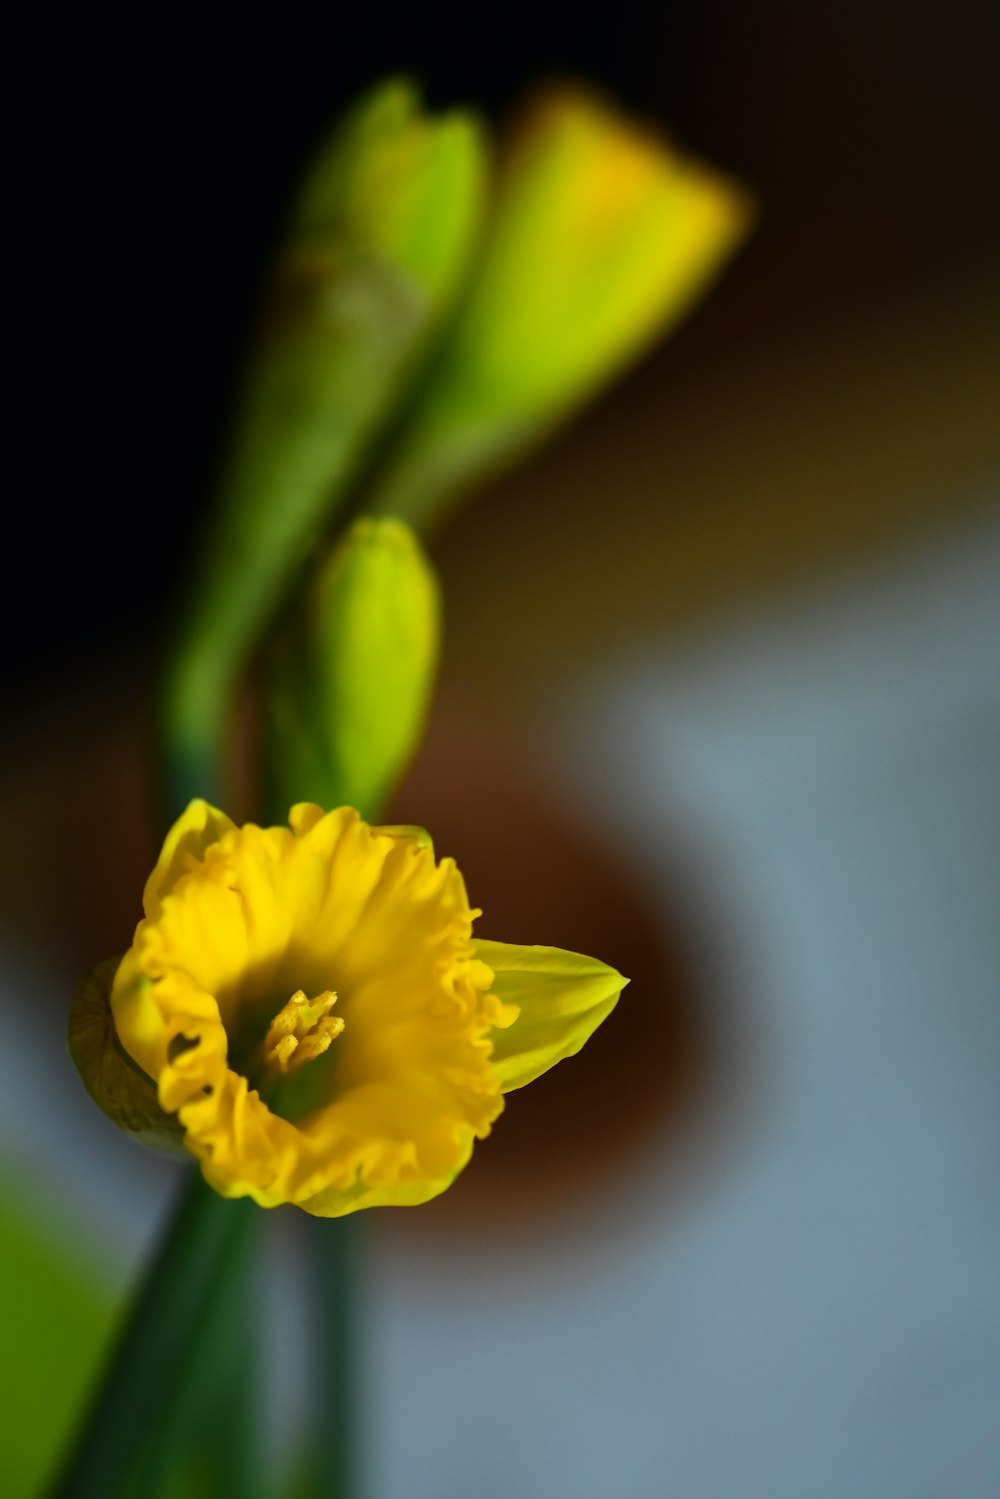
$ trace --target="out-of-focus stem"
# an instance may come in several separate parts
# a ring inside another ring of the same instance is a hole
[[[159,1419],[169,1419],[175,1392],[190,1374],[196,1350],[212,1317],[212,1306],[222,1284],[236,1274],[248,1250],[259,1212],[253,1204],[223,1200],[198,1175],[192,1175],[174,1218],[148,1270],[112,1354],[104,1383],[83,1425],[79,1442],[52,1494],[53,1499],[124,1499],[135,1492],[134,1483],[146,1450],[157,1438]]]

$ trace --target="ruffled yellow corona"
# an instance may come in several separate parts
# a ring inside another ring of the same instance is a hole
[[[473,938],[474,911],[453,859],[438,860],[421,830],[370,827],[350,808],[327,813],[308,803],[292,808],[289,828],[239,826],[200,800],[171,829],[144,895],[145,914],[109,988],[115,1045],[155,1086],[160,1109],[183,1129],[183,1140],[212,1186],[227,1197],[249,1195],[265,1208],[291,1202],[319,1216],[338,1216],[363,1207],[422,1203],[448,1187],[503,1108],[503,1096],[577,1050],[616,1003],[625,979],[595,960],[554,949],[514,946]]]

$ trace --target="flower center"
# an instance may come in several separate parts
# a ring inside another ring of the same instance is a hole
[[[272,1020],[263,1043],[264,1065],[283,1075],[296,1071],[326,1052],[334,1040],[345,1028],[344,1018],[330,1013],[337,1000],[337,993],[327,990],[310,1001],[302,990],[297,990]]]

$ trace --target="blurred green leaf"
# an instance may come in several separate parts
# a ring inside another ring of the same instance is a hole
[[[3,1317],[4,1357],[0,1366],[0,1398],[5,1436],[0,1446],[0,1492],[8,1499],[33,1499],[51,1476],[83,1407],[88,1392],[104,1360],[117,1318],[116,1301],[109,1284],[80,1252],[79,1241],[34,1208],[28,1195],[19,1196],[8,1186],[0,1215],[0,1283],[4,1286]]]

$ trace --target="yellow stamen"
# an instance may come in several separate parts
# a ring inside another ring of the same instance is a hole
[[[338,997],[334,991],[326,991],[310,1001],[302,990],[297,990],[273,1019],[264,1041],[265,1062],[285,1074],[298,1069],[324,1053],[345,1028],[344,1018],[329,1014]]]

